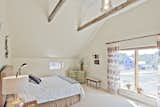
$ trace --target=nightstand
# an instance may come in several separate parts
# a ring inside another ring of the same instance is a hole
[[[86,81],[86,72],[85,71],[81,71],[71,70],[72,71],[68,71],[68,77],[72,78],[73,79],[78,81],[79,83],[84,84]]]
[[[18,98],[15,98],[15,95],[7,95],[6,100],[6,107],[21,107],[19,106],[23,103],[22,99]]]

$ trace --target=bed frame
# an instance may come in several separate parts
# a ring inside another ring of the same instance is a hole
[[[46,102],[47,103],[38,104],[38,107],[69,107],[74,104],[79,102],[80,100],[80,95],[78,95],[80,94],[76,95],[64,98],[52,101]]]
[[[2,94],[2,81],[1,72],[0,75],[0,107],[4,106],[2,104],[3,101],[1,100],[3,99]]]
[[[33,101],[31,101],[24,104],[23,107],[32,107],[30,106],[38,107],[37,101],[35,100]]]
[[[74,104],[80,101],[80,95],[75,95],[70,97],[69,97],[56,100],[47,102],[42,104],[37,104],[37,101],[35,100],[28,102],[24,103],[23,106],[24,107],[32,107],[34,104],[34,107],[69,107]]]
[[[45,102],[47,103],[38,104],[38,107],[69,107],[74,104],[80,101],[81,96],[79,95],[81,94],[76,94],[78,95],[73,95],[73,96],[62,98],[57,100],[51,101]],[[0,76],[0,107],[3,107],[3,104],[4,100],[3,102],[2,89],[2,78],[4,74],[8,72],[13,71],[13,67],[9,65],[7,65],[2,68],[4,69],[1,69]],[[25,104],[24,102],[24,106],[26,103],[28,104],[28,102],[26,102]],[[36,102],[36,99],[35,100]]]
[[[10,71],[11,70],[13,70],[13,67],[10,65],[7,65],[3,66],[0,70],[0,107],[3,107],[5,102],[5,101],[4,97],[6,97],[2,95],[2,78],[6,76],[6,73]]]

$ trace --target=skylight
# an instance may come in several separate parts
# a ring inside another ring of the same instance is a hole
[[[102,2],[104,3],[103,7],[104,5],[103,9],[105,10],[108,10],[112,8],[114,8],[128,1],[126,0],[102,0]]]
[[[127,10],[124,10],[127,7],[132,6],[130,5],[135,4],[135,5],[134,6],[134,7],[137,6],[145,1],[146,0],[95,0],[93,1],[98,1],[97,6],[98,6],[98,14],[97,11],[94,11],[97,9],[96,5],[95,8],[92,4],[92,8],[91,6],[87,11],[87,9],[84,11],[85,15],[90,16],[88,17],[90,18],[86,17],[90,20],[88,22],[88,19],[86,23],[86,20],[84,23],[84,21],[80,23],[77,29],[77,31],[83,30],[85,28],[102,20],[106,18],[111,18],[111,17],[119,14],[121,10],[121,12],[124,11],[123,12]],[[92,15],[88,15],[88,14],[92,14]],[[93,15],[94,13],[95,15],[94,17]],[[89,17],[91,16],[93,16],[93,17]],[[85,0],[87,1],[89,0]],[[136,3],[137,3],[136,5],[135,2]],[[84,13],[83,16],[84,17]],[[82,18],[84,19],[86,18]]]
[[[108,10],[110,7],[110,0],[105,0],[104,3],[104,10]]]

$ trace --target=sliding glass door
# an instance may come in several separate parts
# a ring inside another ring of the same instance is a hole
[[[142,87],[142,91],[147,94],[155,96],[157,93],[158,82],[158,78],[160,78],[160,74],[158,66],[158,58],[159,60],[158,53],[158,49],[154,48],[150,49],[142,49],[138,50],[138,74],[139,82],[138,80],[139,86],[141,89]]]
[[[120,84],[121,88],[126,89],[137,92],[139,90],[146,95],[155,96],[157,95],[157,91],[158,85],[160,81],[157,79],[160,79],[160,68],[159,64],[160,60],[159,55],[159,49],[157,48],[141,48],[141,49],[123,50],[119,51],[119,58],[120,76]]]
[[[135,85],[133,84],[135,84],[134,80],[135,80],[134,70],[135,72],[134,68],[134,64],[135,60],[134,50],[127,50],[125,51],[119,51],[119,61],[120,77],[120,84],[121,88],[132,90],[135,90]]]

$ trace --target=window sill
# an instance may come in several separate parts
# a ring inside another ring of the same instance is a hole
[[[119,92],[119,94],[125,97],[128,97],[129,98],[143,103],[154,107],[156,106],[156,97],[150,96],[143,94],[139,94],[135,91],[132,91],[124,89],[120,89]]]

